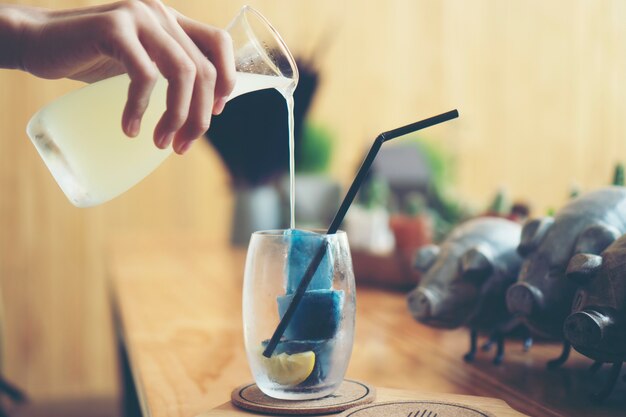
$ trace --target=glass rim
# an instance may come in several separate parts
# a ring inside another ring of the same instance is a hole
[[[283,237],[285,236],[284,232],[290,230],[296,230],[316,233],[318,236],[329,237],[337,235],[340,236],[345,236],[346,232],[342,230],[338,230],[335,234],[327,234],[325,229],[270,229],[268,230],[264,230],[256,231],[252,233],[253,236],[276,237]],[[306,237],[309,235],[303,235],[300,237]],[[315,237],[312,234],[311,237]]]

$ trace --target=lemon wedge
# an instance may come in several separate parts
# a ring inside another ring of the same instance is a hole
[[[262,357],[263,362],[269,379],[278,384],[287,386],[291,386],[299,384],[305,381],[311,374],[314,368],[315,362],[315,354],[312,350],[299,353],[291,354],[283,353],[274,355],[270,358]]]

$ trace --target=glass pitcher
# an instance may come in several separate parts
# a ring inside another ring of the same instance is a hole
[[[126,74],[100,81],[65,95],[41,109],[30,120],[27,127],[28,135],[53,176],[71,203],[78,207],[90,207],[106,202],[125,192],[144,178],[161,164],[172,152],[171,146],[162,151],[153,144],[152,135],[156,123],[165,110],[167,81],[162,78],[156,84],[142,122],[142,129],[138,137],[128,139],[122,131],[120,123],[130,80]],[[248,6],[244,7],[226,29],[233,39],[237,74],[235,87],[228,100],[246,93],[263,89],[274,88],[280,91],[294,88],[298,80],[298,71],[293,57],[279,34],[261,14]]]

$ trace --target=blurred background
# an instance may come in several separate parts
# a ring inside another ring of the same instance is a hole
[[[322,162],[313,161],[311,171],[321,172],[344,192],[377,133],[458,107],[460,119],[422,132],[419,140],[429,149],[436,149],[439,170],[446,182],[445,194],[458,205],[477,211],[488,207],[498,189],[505,190],[512,201],[524,201],[536,216],[561,207],[574,187],[583,191],[610,183],[614,165],[626,157],[626,3],[621,1],[562,0],[386,1],[327,0],[307,1],[250,0],[246,3],[260,10],[280,32],[293,53],[313,70],[318,81],[306,117],[313,143],[323,143]],[[3,372],[33,397],[43,399],[85,396],[115,397],[117,390],[117,366],[106,279],[106,253],[111,236],[147,232],[189,231],[209,236],[217,243],[230,241],[237,194],[242,187],[210,141],[199,141],[185,157],[170,157],[158,170],[126,194],[97,208],[77,209],[67,201],[26,136],[25,127],[32,113],[53,99],[80,86],[78,82],[41,80],[15,71],[0,71],[0,226],[0,287],[2,292]],[[169,5],[196,19],[224,28],[245,2],[241,1],[168,1]],[[34,1],[9,2],[56,8],[87,6],[101,1]],[[281,189],[283,179],[271,177],[271,185]],[[256,143],[267,139],[251,134],[248,140]]]

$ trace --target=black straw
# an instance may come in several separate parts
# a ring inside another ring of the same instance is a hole
[[[380,134],[375,140],[360,168],[339,209],[326,234],[335,234],[344,218],[383,143],[401,136],[457,118],[459,114],[456,109],[451,111],[398,128]],[[268,358],[271,356],[290,322],[300,302],[327,250],[328,241],[324,239],[308,266],[287,309],[265,349],[263,355]]]

